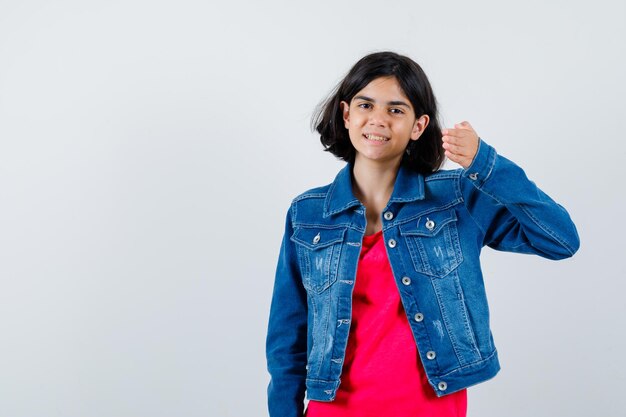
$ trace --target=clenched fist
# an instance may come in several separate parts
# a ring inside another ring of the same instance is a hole
[[[446,128],[442,129],[443,148],[444,148],[446,157],[462,166],[465,170],[470,166],[478,150],[479,138],[477,134],[468,121],[464,121],[456,124],[454,129],[450,129]]]

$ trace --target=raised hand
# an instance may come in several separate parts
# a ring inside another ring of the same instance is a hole
[[[455,124],[455,129],[447,128],[442,129],[443,148],[444,148],[446,157],[462,166],[465,169],[470,166],[478,150],[479,138],[477,134],[468,121]]]

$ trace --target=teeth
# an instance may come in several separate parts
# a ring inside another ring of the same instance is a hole
[[[370,134],[367,134],[366,136],[369,140],[380,141],[386,141],[389,139],[382,136],[378,136]]]

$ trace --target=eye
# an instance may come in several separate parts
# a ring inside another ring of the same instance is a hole
[[[391,112],[395,114],[404,114],[404,111],[398,108],[394,108],[390,109],[390,113]]]
[[[370,103],[360,103],[362,104],[358,104],[358,107],[364,108],[368,108],[372,106],[371,105]],[[370,106],[368,107],[362,107],[364,106]]]

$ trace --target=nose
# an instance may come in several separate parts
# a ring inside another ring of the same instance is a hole
[[[369,124],[372,125],[381,126],[385,126],[388,122],[388,118],[389,116],[384,108],[378,108],[372,110],[369,115]]]

